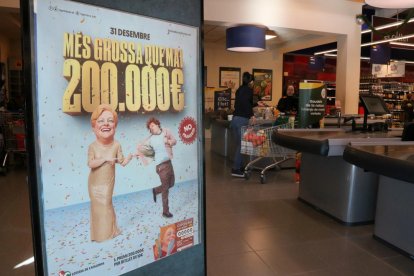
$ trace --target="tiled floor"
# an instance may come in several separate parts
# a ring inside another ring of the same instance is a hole
[[[297,200],[298,185],[294,181],[294,169],[268,172],[266,184],[260,184],[259,175],[254,173],[248,181],[231,177],[229,172],[231,164],[222,157],[208,151],[209,141],[207,140],[206,162],[207,234],[207,260],[208,276],[242,275],[302,275],[328,276],[357,275],[414,275],[414,261],[385,246],[372,238],[373,225],[348,227],[342,225]]]
[[[258,173],[253,173],[249,181],[230,177],[229,173],[231,164],[223,158],[209,151],[209,139],[206,140],[206,164],[207,232],[207,260],[208,276],[224,276],[307,275],[321,276],[364,275],[414,275],[414,262],[378,242],[372,238],[373,226],[345,227],[296,200],[298,185],[293,182],[293,170],[273,171],[267,174],[267,184],[260,184]],[[8,173],[7,176],[0,176],[0,245],[0,275],[34,275],[33,263],[14,270],[14,266],[31,257],[32,253],[28,190],[25,179],[25,169],[17,168]]]

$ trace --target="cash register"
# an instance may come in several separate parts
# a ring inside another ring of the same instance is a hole
[[[375,131],[388,131],[388,124],[383,122],[377,122],[369,124],[367,123],[368,119],[368,114],[372,114],[376,116],[384,115],[390,113],[382,97],[375,95],[360,95],[360,101],[363,107],[364,111],[364,116],[363,123],[362,127],[357,127],[354,118],[352,118],[352,131],[372,132]]]

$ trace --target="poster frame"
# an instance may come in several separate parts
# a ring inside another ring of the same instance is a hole
[[[24,90],[26,94],[26,110],[25,115],[27,139],[28,177],[32,222],[33,244],[36,274],[41,275],[47,274],[46,254],[43,206],[41,179],[40,152],[39,134],[37,128],[39,112],[36,105],[37,93],[35,61],[34,22],[34,0],[28,1],[21,1],[22,31],[23,44],[22,48],[24,64],[23,63],[24,77]],[[198,203],[199,221],[199,243],[177,255],[182,255],[184,259],[195,259],[198,263],[199,268],[192,274],[197,275],[203,275],[205,271],[206,256],[205,247],[205,189],[204,185],[205,181],[203,157],[204,138],[201,131],[198,131],[196,141],[198,141],[198,152],[199,156],[198,165],[199,170],[198,181],[199,199]],[[101,1],[105,3],[94,4],[97,1],[75,1],[74,2],[84,3],[93,6],[111,9],[121,12],[127,12],[163,21],[169,21],[174,23],[187,25],[197,29],[197,43],[198,49],[196,49],[197,76],[196,87],[199,92],[202,92],[203,82],[203,69],[202,48],[203,38],[201,34],[202,18],[202,1],[197,2],[194,6],[201,5],[199,8],[200,14],[198,15],[199,21],[190,20],[192,24],[184,23],[180,21],[173,21],[168,16],[162,15],[159,17],[129,11],[129,3],[111,3],[111,1]],[[166,270],[175,271],[181,271],[178,269],[185,269],[176,265],[172,267],[173,261],[173,256],[136,269],[126,274],[132,274],[137,270],[141,271],[145,274]],[[196,113],[199,130],[203,129],[202,119],[203,103],[202,93],[196,93],[197,109]],[[200,255],[194,257],[194,252]],[[123,4],[123,8],[118,7]]]
[[[273,79],[273,70],[271,69],[260,69],[254,68],[252,69],[252,73],[254,80],[254,85],[253,89],[254,93],[254,96],[258,96],[260,101],[272,101],[272,97]],[[263,82],[258,79],[258,77],[262,75],[265,74],[270,75],[270,90],[266,87],[261,87],[261,83],[258,81]],[[266,91],[268,95],[263,95],[265,92],[266,89],[268,91]]]
[[[228,88],[232,88],[232,90],[233,90],[237,89],[240,85],[241,77],[241,68],[237,67],[219,67],[219,87]],[[229,81],[225,78],[225,74],[229,72],[238,74],[238,83],[237,81],[234,85],[234,87],[228,87],[228,85],[226,85],[226,81]]]

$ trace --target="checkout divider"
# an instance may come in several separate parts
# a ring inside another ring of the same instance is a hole
[[[383,242],[411,258],[414,258],[414,237],[412,233],[414,232],[414,173],[414,142],[410,141],[392,141],[383,142],[354,142],[346,147],[343,156],[346,161],[365,170],[368,170],[379,175],[378,190],[374,230],[374,238]]]

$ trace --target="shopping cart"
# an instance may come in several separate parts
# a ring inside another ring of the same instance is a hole
[[[242,136],[241,141],[241,153],[247,155],[256,157],[245,166],[245,178],[249,179],[252,169],[260,169],[260,179],[263,185],[266,181],[265,172],[273,168],[278,168],[280,164],[288,160],[295,158],[296,151],[275,144],[271,139],[272,132],[276,129],[289,128],[293,128],[291,122],[279,125],[270,127],[267,125],[251,125],[242,127],[241,132]],[[270,157],[271,163],[267,162],[264,164],[270,164],[263,167],[258,167],[254,165],[264,159]]]
[[[25,140],[24,113],[4,112],[0,112],[0,174],[6,174],[7,172],[9,163],[8,160],[11,154],[17,153],[22,154],[26,154]]]

